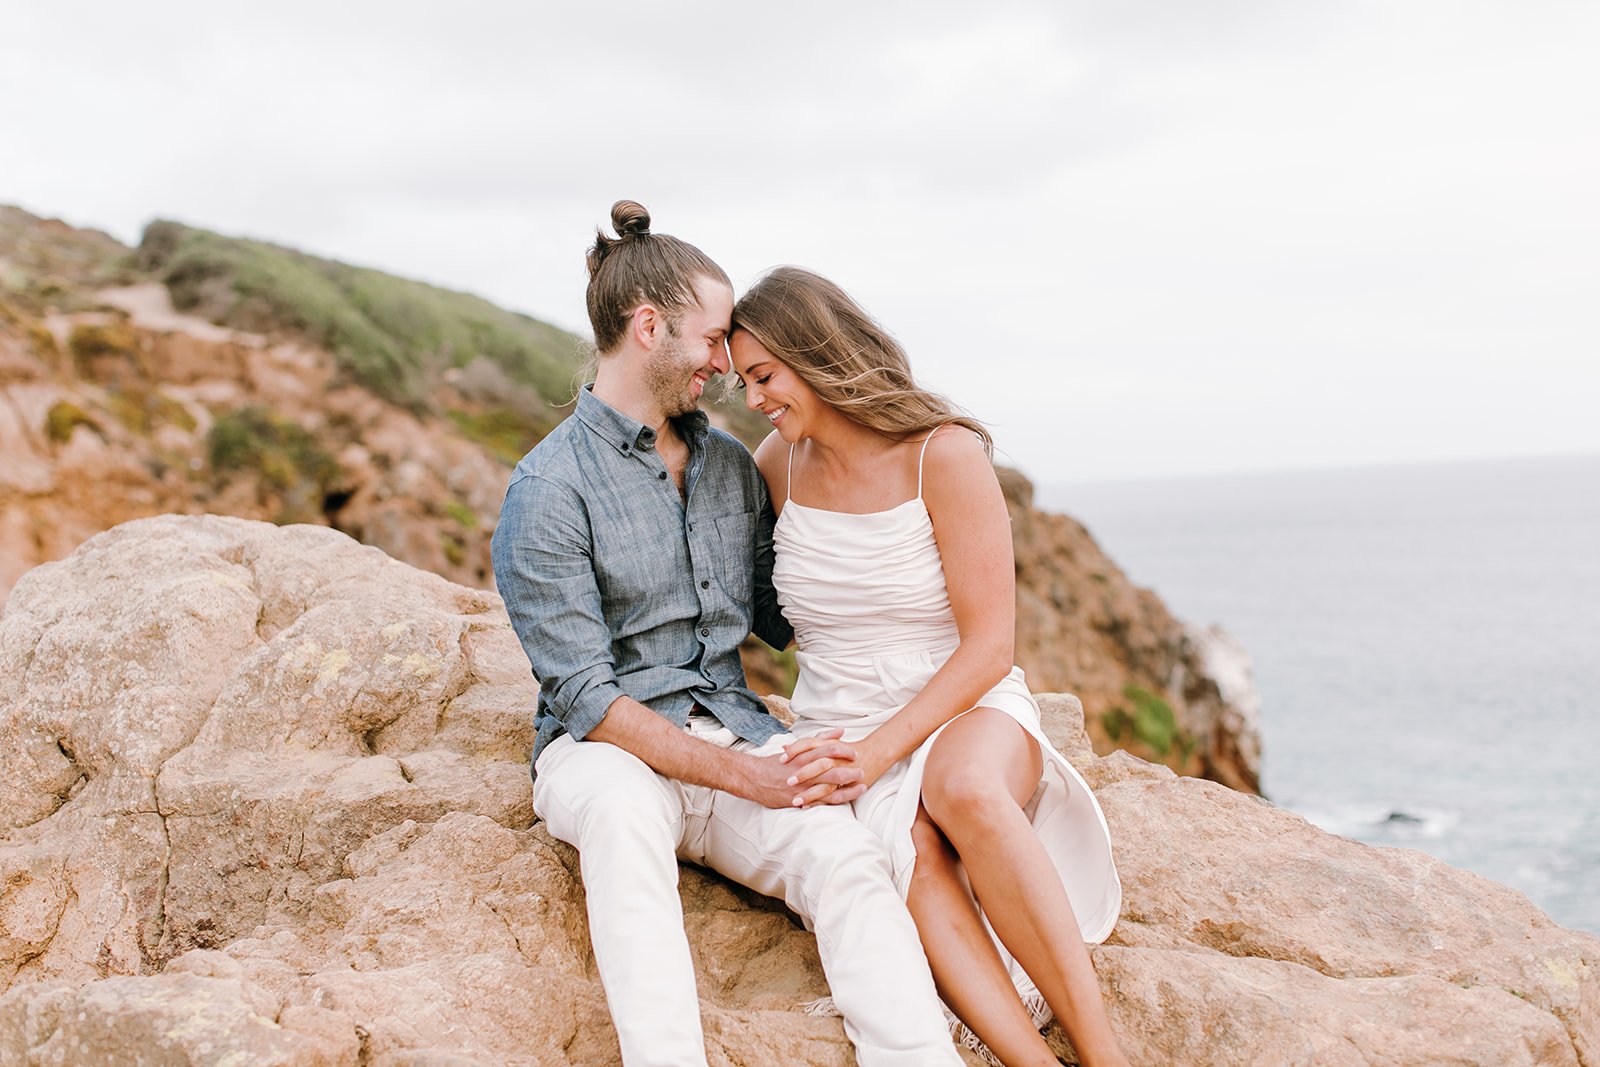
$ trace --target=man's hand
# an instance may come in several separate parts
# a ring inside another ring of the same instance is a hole
[[[861,769],[854,765],[849,752],[826,757],[826,766],[822,759],[806,764],[806,778],[800,779],[787,755],[751,756],[743,774],[743,788],[737,792],[768,807],[807,807],[819,804],[843,804],[854,800],[865,791]]]
[[[840,770],[855,769],[859,776],[851,783],[852,793],[848,799],[853,800],[874,783],[888,767],[880,765],[869,745],[862,742],[846,742],[841,739],[843,730],[829,728],[814,736],[800,739],[786,746],[780,760],[792,768],[786,782],[791,789],[802,789],[798,801],[803,807],[816,803],[842,803],[836,792],[824,788]]]

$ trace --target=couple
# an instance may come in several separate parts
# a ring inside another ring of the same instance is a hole
[[[1090,790],[1041,734],[1038,709],[1013,663],[1014,569],[1007,511],[988,457],[988,432],[913,382],[901,347],[835,285],[794,267],[771,271],[735,304],[728,275],[694,245],[650,231],[646,210],[623,200],[588,255],[588,307],[599,357],[595,382],[580,393],[575,412],[523,459],[513,474],[493,541],[495,578],[541,687],[533,759],[535,808],[552,834],[579,849],[594,953],[626,1066],[706,1064],[694,976],[676,885],[680,857],[783,900],[812,927],[837,1008],[864,1067],[960,1064],[938,998],[1007,1066],[1057,1063],[1038,1030],[1053,1009],[1085,1064],[1125,1064],[1108,1024],[1085,942],[1102,941],[1115,922],[1121,897],[1104,820]],[[795,724],[787,730],[746,686],[737,648],[751,630],[778,649],[798,639]],[[730,361],[748,404],[775,426],[755,454],[709,424],[697,401]]]

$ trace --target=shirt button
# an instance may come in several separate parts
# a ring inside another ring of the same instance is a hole
[[[709,589],[711,583],[707,580],[702,580],[700,584],[702,589]]]
[[[694,525],[692,522],[687,524],[687,530],[691,532],[694,530]]]
[[[711,632],[708,628],[702,628],[700,632],[703,637],[709,637]]]
[[[658,480],[664,480],[667,478],[667,474],[664,470],[658,473]]]

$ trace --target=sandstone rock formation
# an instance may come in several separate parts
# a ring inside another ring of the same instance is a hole
[[[534,688],[497,598],[404,565],[329,528],[169,515],[121,525],[22,577],[0,617],[0,1064],[612,1064],[617,1051],[589,948],[576,858],[532,817],[527,767]],[[1097,790],[1111,825],[1126,893],[1118,930],[1093,954],[1112,1018],[1136,1064],[1527,1064],[1600,1065],[1600,939],[1559,929],[1517,893],[1414,852],[1372,848],[1329,835],[1259,799],[1120,754],[1095,757],[1073,698],[1043,697],[1047,730]],[[853,1063],[838,1020],[805,1016],[796,1006],[826,991],[811,938],[779,905],[688,867],[681,878],[713,1065]]]
[[[147,284],[98,291],[97,299],[122,312],[86,311],[52,316],[41,335],[0,320],[0,499],[6,518],[0,526],[0,601],[27,566],[59,557],[93,533],[130,518],[173,512],[212,512],[279,521],[335,524],[358,539],[453,579],[481,586],[489,583],[488,541],[506,481],[507,466],[435,421],[385,402],[358,386],[340,381],[330,354],[298,343],[228,330],[173,312],[161,285]],[[216,451],[218,423],[256,437],[239,440],[237,464]],[[91,360],[77,358],[92,343],[98,352]]]

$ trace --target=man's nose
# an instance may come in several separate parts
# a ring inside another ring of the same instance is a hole
[[[729,354],[725,344],[714,346],[711,366],[717,374],[724,374],[728,372],[731,366]]]

